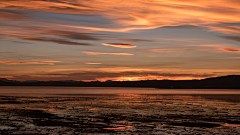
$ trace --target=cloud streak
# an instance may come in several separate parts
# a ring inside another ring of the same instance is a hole
[[[66,37],[71,39],[80,40],[100,40],[100,39],[93,36],[91,36],[95,34],[83,33],[81,33],[72,31],[56,30],[41,30],[37,32],[49,35],[52,35]]]
[[[137,46],[129,44],[113,43],[102,43],[102,45],[106,46],[110,46],[120,48],[133,48],[137,47]]]
[[[238,36],[219,36],[219,37],[227,39],[232,40],[239,42],[240,42],[240,37]]]
[[[25,9],[23,10],[41,11],[58,13],[75,14],[91,14],[96,13],[96,9],[90,8],[83,5],[78,1],[69,1],[59,0],[55,1],[37,0],[23,0],[19,1],[15,0],[1,0],[0,3],[0,8],[5,9],[9,9],[20,10]]]
[[[51,42],[59,44],[72,45],[80,45],[87,46],[92,45],[87,43],[82,43],[70,41],[63,39],[54,38],[44,37],[40,37],[28,35],[20,34],[4,33],[2,33],[2,35],[6,35],[14,37],[19,39],[32,41],[47,42]]]
[[[94,65],[99,65],[103,63],[95,63],[89,62],[85,62],[85,64]]]
[[[229,52],[240,52],[240,49],[228,48],[219,48],[219,50],[221,50]]]
[[[11,65],[20,64],[37,64],[42,65],[40,64],[47,65],[55,65],[55,63],[60,62],[62,61],[58,61],[46,60],[34,60],[34,62],[19,61],[0,61],[0,63]]]
[[[26,19],[30,18],[30,16],[25,14],[19,13],[15,11],[1,10],[0,8],[0,19],[5,20],[15,20]]]
[[[21,39],[33,41],[47,42],[51,42],[59,44],[63,44],[67,45],[65,44],[70,45],[79,45],[88,46],[91,44],[85,43],[81,43],[69,41],[62,39],[53,38],[39,37],[34,37],[30,38],[26,37],[27,38],[24,37],[22,38]]]
[[[81,52],[89,55],[133,55],[135,54],[125,53],[107,53],[97,52],[93,52],[83,51]]]
[[[0,61],[0,63],[11,65],[14,64],[14,65],[17,64],[36,64],[43,65],[41,64],[46,65],[56,65],[53,63],[47,63],[33,62],[29,62],[15,61]]]
[[[207,26],[206,28],[210,29],[210,31],[219,31],[223,33],[230,34],[240,34],[240,26],[238,26],[232,25],[234,26],[228,25],[227,26],[225,25],[221,26]]]
[[[73,31],[65,30],[57,30],[51,27],[49,31],[48,28],[34,26],[34,27],[29,28],[25,26],[20,26],[22,27],[21,29],[17,29],[12,27],[8,28],[0,28],[1,32],[0,31],[0,36],[4,36],[3,40],[4,39],[9,38],[16,38],[24,40],[32,41],[47,42],[51,42],[59,44],[74,45],[82,45],[87,46],[92,45],[88,43],[84,43],[73,41],[71,40],[84,40],[95,41],[100,40],[102,39],[98,38],[99,34],[98,35],[91,33],[82,33]],[[53,38],[53,36],[56,37],[58,38]]]

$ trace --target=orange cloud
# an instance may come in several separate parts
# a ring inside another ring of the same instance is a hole
[[[0,4],[0,8],[5,9],[9,9],[20,10],[24,9],[24,10],[43,11],[48,12],[61,13],[80,14],[91,14],[96,13],[96,9],[95,9],[85,6],[79,2],[67,1],[62,0],[56,1],[35,0],[34,1],[30,0],[13,1],[5,0],[1,0]]]
[[[63,27],[77,29],[83,29],[93,31],[100,31],[115,32],[128,32],[134,30],[140,30],[149,29],[153,29],[157,27],[148,26],[150,27],[134,27],[130,26],[132,27],[115,28],[103,28],[93,27],[81,26],[65,25],[61,25],[61,24],[58,26]]]
[[[81,52],[89,55],[97,55],[101,54],[106,55],[104,54],[109,55],[133,55],[135,54],[125,53],[107,53],[97,52],[93,52],[83,51]]]
[[[114,43],[102,43],[102,45],[107,46],[111,46],[121,48],[134,48],[138,46],[128,44],[124,44]]]
[[[206,27],[210,29],[210,31],[220,31],[224,33],[231,34],[240,34],[240,26],[229,26],[223,25],[225,26],[208,26]]]
[[[108,80],[117,81],[133,81],[148,80],[165,80],[163,79],[172,80],[187,80],[200,79],[204,79],[208,77],[201,77],[185,76],[173,77],[165,76],[149,75],[140,75],[138,76],[129,76],[113,77],[97,78],[96,80],[103,82]],[[87,81],[89,80],[85,80],[83,81]],[[213,76],[208,76],[211,77]],[[92,79],[91,81],[93,81]]]
[[[24,19],[28,19],[29,17],[29,16],[25,14],[19,13],[16,11],[4,11],[0,10],[0,19],[5,20],[15,20]]]
[[[193,1],[171,0],[167,0],[151,1],[153,0],[135,1],[121,2],[121,0],[114,1],[95,0],[95,2],[90,4],[94,7],[101,7],[106,10],[103,14],[112,19],[116,19],[116,23],[122,24],[126,26],[152,28],[162,27],[167,26],[192,25],[192,24],[196,25],[203,26],[222,23],[235,23],[239,22],[239,15],[240,13],[239,6],[236,2],[227,0],[216,0],[211,2],[207,1]],[[107,12],[111,10],[113,12]],[[118,4],[113,4],[117,2]]]
[[[85,62],[85,64],[89,64],[94,65],[103,64],[101,63],[95,63]]]
[[[228,48],[219,48],[219,50],[221,50],[229,52],[240,52],[240,49]]]
[[[229,58],[236,59],[240,59],[240,57],[231,57]]]
[[[9,65],[12,64],[41,64],[50,65],[54,65],[54,63],[46,63],[32,62],[26,62],[12,61],[0,61],[0,63],[9,64]]]
[[[170,26],[191,25],[208,28],[212,30],[222,31],[222,32],[226,31],[219,27],[221,29],[214,28],[215,24],[232,23],[240,23],[240,9],[239,2],[235,0],[216,0],[212,1],[196,0],[192,1],[186,0],[137,0],[131,1],[113,0],[115,1],[107,0],[97,0],[85,1],[87,0],[80,1],[70,0],[72,1],[60,0],[56,1],[36,0],[25,0],[17,1],[1,0],[0,5],[0,9],[22,10],[22,9],[26,10],[41,11],[57,13],[74,14],[99,14],[104,17],[108,19],[114,19],[116,24],[121,24],[124,28],[117,29],[103,28],[80,26],[72,26],[77,28],[99,31],[126,32],[131,30],[146,29],[152,29],[160,27]]]
[[[202,47],[206,47],[217,48],[222,47],[231,46],[231,44],[201,44],[197,45],[185,45],[187,46],[191,46]]]

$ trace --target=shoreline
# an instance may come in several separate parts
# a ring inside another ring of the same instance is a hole
[[[200,134],[204,133],[219,134],[228,134],[230,133],[234,135],[240,132],[240,95],[191,95],[187,94],[183,95],[161,94],[156,95],[125,94],[120,94],[84,95],[80,94],[74,95],[42,95],[10,94],[6,95],[0,94],[0,120],[0,134],[12,135],[23,134],[37,134],[35,135],[46,134],[52,135],[59,134],[96,134],[96,133],[109,135],[114,134],[140,135],[147,134],[192,134]],[[231,101],[225,99],[233,99]],[[235,101],[234,99],[239,99]]]

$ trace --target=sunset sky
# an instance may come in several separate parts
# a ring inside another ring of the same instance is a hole
[[[23,81],[28,80],[39,80],[43,81],[52,80],[77,80],[90,81],[97,80],[101,81],[112,80],[134,80],[171,79],[175,80],[190,79],[200,79],[210,77],[222,76],[235,74],[240,75],[240,0],[0,0],[0,78],[4,78]]]

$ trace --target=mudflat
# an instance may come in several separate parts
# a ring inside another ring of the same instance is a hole
[[[0,134],[9,135],[17,135],[21,134],[28,135],[32,134],[39,135],[47,134],[52,135],[59,135],[66,134],[70,135],[93,134],[157,134],[165,135],[170,134],[186,135],[199,134],[216,134],[223,135],[228,134],[235,135],[240,134],[240,95],[222,94],[218,95],[210,94],[181,95],[165,94],[148,95],[138,94],[74,94],[57,95],[51,94],[46,95],[42,94],[0,94]]]

